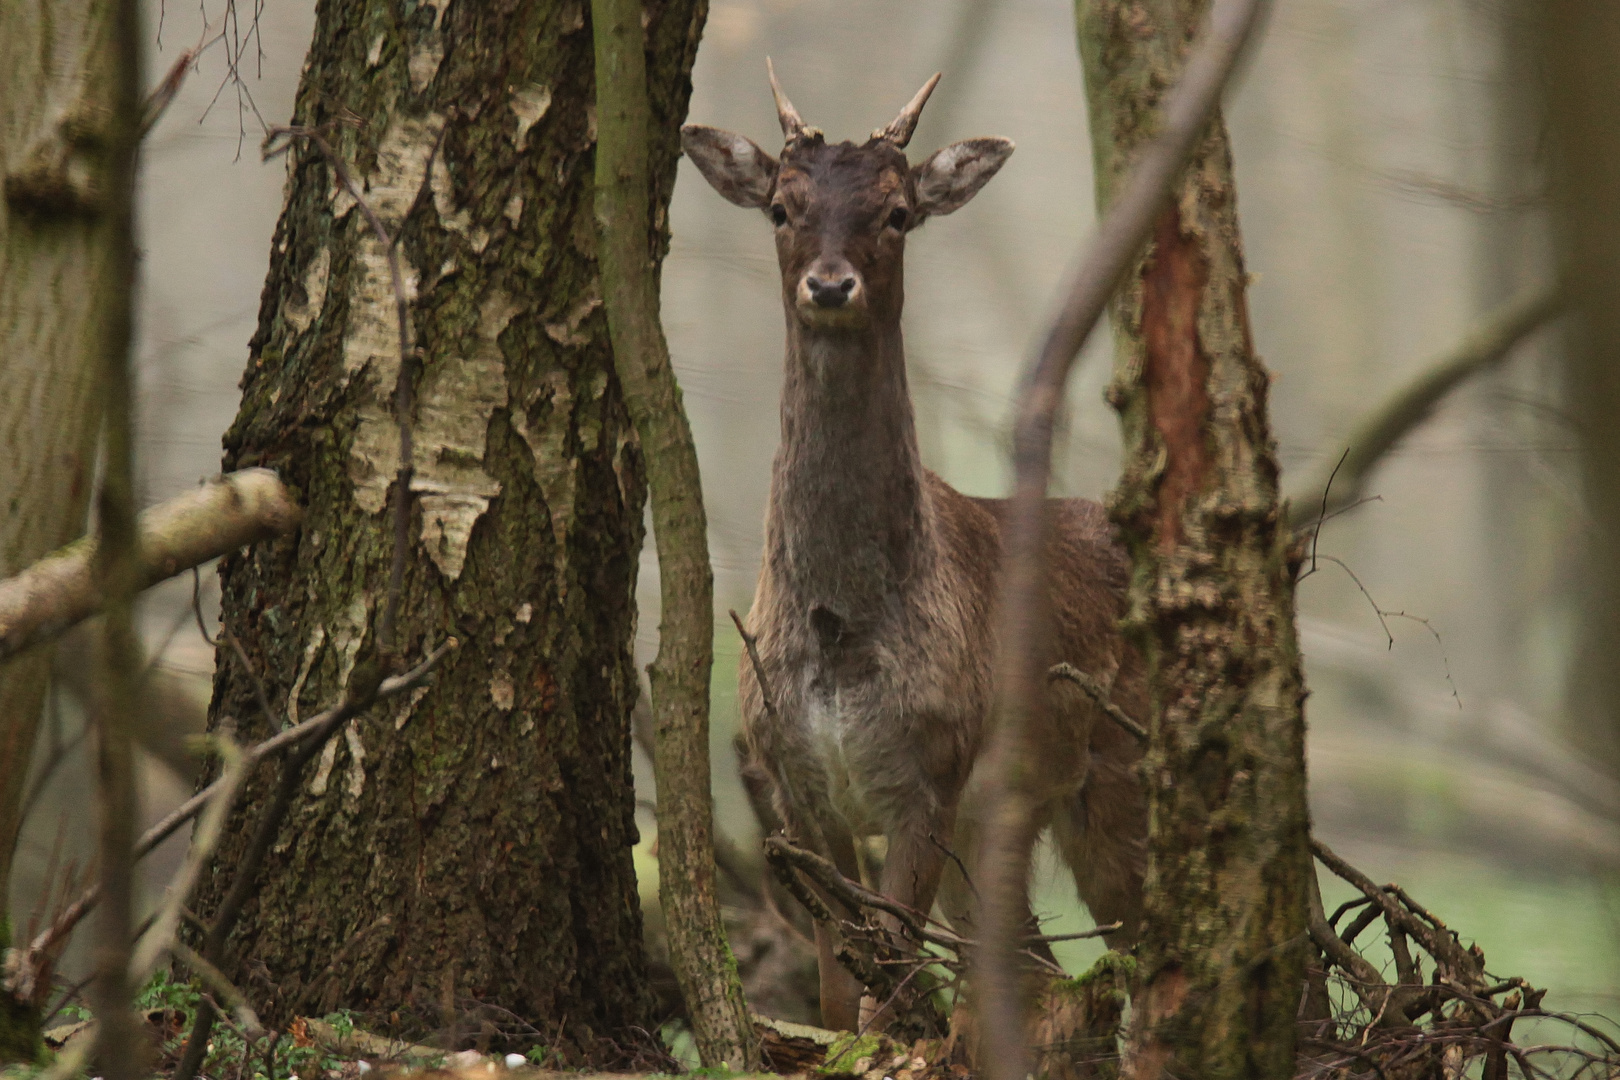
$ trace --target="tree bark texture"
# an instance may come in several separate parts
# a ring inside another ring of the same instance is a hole
[[[1218,114],[1156,227],[1149,250],[1112,305],[1117,367],[1109,398],[1122,415],[1127,463],[1109,507],[1134,560],[1126,626],[1149,658],[1154,716],[1143,776],[1150,801],[1149,871],[1129,1062],[1135,1076],[1291,1077],[1295,1022],[1304,972],[1309,864],[1301,677],[1294,622],[1294,591],[1266,405],[1269,375],[1251,345],[1229,140]],[[1089,101],[1099,207],[1106,207],[1155,124],[1160,100],[1173,84],[1209,6],[1202,0],[1077,0],[1076,12]]]
[[[655,244],[649,216],[649,115],[641,0],[592,0],[599,138],[596,162],[596,218],[599,231],[599,265],[616,369],[645,457],[660,571],[661,613],[658,655],[649,670],[654,725],[661,902],[669,939],[671,963],[689,1011],[703,1064],[747,1070],[760,1067],[760,1050],[721,917],[717,892],[709,760],[710,679],[713,659],[713,575],[707,547],[707,526],[696,450],[661,325]]]
[[[266,1020],[307,991],[314,1012],[349,1006],[384,1028],[464,1042],[520,1019],[577,1060],[614,1058],[630,1027],[651,1027],[634,878],[629,712],[635,698],[633,588],[642,533],[643,462],[613,369],[597,273],[593,201],[595,119],[590,5],[564,0],[509,6],[325,0],[299,93],[294,124],[320,132],[398,244],[415,347],[410,543],[394,640],[407,659],[454,635],[463,641],[431,686],[358,718],[315,761],[229,946],[228,972],[263,966],[275,991]],[[224,613],[289,721],[335,703],[352,681],[375,677],[393,541],[390,501],[402,441],[392,409],[401,353],[387,252],[313,140],[292,139],[288,186],[237,421],[226,437],[226,467],[273,466],[301,498],[306,518],[294,537],[224,561]],[[651,120],[651,211],[660,255],[704,1],[660,0],[645,8]],[[268,733],[249,678],[222,650],[210,722],[235,721],[250,741]],[[221,901],[273,779],[257,778],[198,898],[205,919]]]
[[[1540,23],[1540,55],[1557,210],[1557,234],[1567,294],[1575,319],[1568,345],[1565,390],[1578,437],[1585,516],[1586,555],[1580,568],[1578,641],[1568,692],[1570,717],[1583,741],[1598,752],[1610,774],[1620,776],[1620,667],[1614,660],[1620,649],[1620,435],[1614,420],[1620,413],[1620,310],[1615,301],[1620,285],[1620,85],[1615,66],[1616,49],[1620,49],[1620,8],[1603,0],[1556,0],[1529,8]]]
[[[98,419],[97,362],[108,330],[107,285],[125,272],[109,206],[117,180],[109,174],[117,64],[116,3],[71,0],[65,3],[0,5],[0,389],[0,575],[11,575],[81,534],[85,524]],[[0,923],[4,922],[28,765],[48,684],[50,655],[44,650],[0,667],[0,882]],[[23,1008],[0,987],[0,1062],[32,1056],[39,1043]]]

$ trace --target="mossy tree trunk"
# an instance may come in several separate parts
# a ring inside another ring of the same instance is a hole
[[[229,946],[230,970],[268,972],[271,1019],[302,997],[307,1011],[353,1007],[380,1026],[462,1042],[521,1020],[576,1060],[614,1058],[632,1026],[651,1027],[630,846],[635,842],[628,713],[638,691],[630,656],[644,495],[642,459],[615,379],[597,272],[593,215],[594,85],[589,5],[573,0],[497,5],[324,0],[296,107],[295,125],[319,129],[399,244],[416,353],[410,537],[395,642],[408,658],[453,635],[462,640],[431,686],[352,723],[315,762]],[[224,615],[269,685],[271,701],[296,719],[335,701],[378,653],[377,623],[387,603],[393,530],[389,506],[401,443],[391,404],[400,358],[387,253],[314,144],[293,140],[287,201],[275,240],[239,418],[226,437],[226,466],[271,465],[300,492],[307,516],[295,538],[224,562]],[[705,0],[655,0],[646,5],[651,135],[651,218],[662,235]],[[262,777],[248,796],[199,899],[205,919],[220,902],[272,779]],[[251,682],[223,649],[210,718],[264,733]]]
[[[116,181],[108,175],[109,120],[116,79],[115,3],[73,2],[0,5],[0,347],[0,576],[9,576],[83,533],[94,468],[94,445],[100,417],[96,393],[99,347],[108,330],[108,290],[124,285],[109,200]],[[43,647],[0,666],[0,953],[9,944],[6,911],[30,758],[49,680],[50,650]],[[40,1045],[33,1010],[0,986],[0,1062],[31,1059]]]
[[[1127,279],[1112,309],[1117,369],[1109,396],[1123,418],[1126,462],[1110,508],[1133,558],[1127,625],[1149,659],[1153,700],[1152,736],[1142,771],[1150,800],[1150,861],[1129,1063],[1136,1076],[1291,1077],[1295,1019],[1303,983],[1309,862],[1301,676],[1294,622],[1294,591],[1267,412],[1268,374],[1251,344],[1229,143],[1218,114],[1157,225],[1147,256]],[[1076,11],[1089,100],[1099,205],[1105,208],[1154,128],[1162,96],[1174,84],[1209,7],[1205,0],[1077,0]]]

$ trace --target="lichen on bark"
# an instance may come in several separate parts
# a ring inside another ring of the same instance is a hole
[[[635,840],[628,715],[637,691],[630,650],[644,494],[643,463],[613,371],[596,276],[593,216],[593,52],[584,5],[554,0],[508,8],[440,3],[403,8],[373,0],[323,3],[293,122],[322,131],[394,236],[409,285],[415,380],[413,517],[396,640],[409,657],[454,634],[463,642],[430,688],[358,718],[313,766],[230,945],[229,969],[262,965],[282,1005],[307,992],[314,1012],[348,1006],[381,1028],[460,1041],[496,1039],[514,1014],[575,1060],[607,1061],[652,1023],[630,849]],[[317,150],[303,141],[290,149],[288,199],[277,233],[238,418],[226,438],[226,466],[273,465],[305,501],[306,521],[293,539],[230,558],[223,567],[225,617],[267,682],[276,708],[306,716],[333,702],[375,653],[392,545],[388,503],[400,451],[391,395],[400,359],[385,252]],[[654,221],[668,204],[703,0],[661,0],[646,6]],[[265,729],[249,680],[222,652],[211,715],[256,735]],[[222,896],[268,779],[250,790],[198,900],[205,918]],[[364,933],[336,973],[322,974],[346,943]]]
[[[1150,854],[1130,1067],[1137,1075],[1280,1077],[1293,1075],[1294,1031],[1305,957],[1308,814],[1305,799],[1303,688],[1294,623],[1294,596],[1267,406],[1269,376],[1251,342],[1229,141],[1217,114],[1155,230],[1154,241],[1111,308],[1116,346],[1115,377],[1109,393],[1123,420],[1126,467],[1109,507],[1134,560],[1126,626],[1149,658],[1154,716],[1143,774],[1150,801]],[[1157,111],[1208,11],[1206,0],[1077,0],[1076,12],[1089,101],[1099,207],[1106,207],[1157,122]]]

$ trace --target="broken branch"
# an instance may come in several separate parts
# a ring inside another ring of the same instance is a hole
[[[169,577],[251,543],[287,534],[300,522],[302,513],[273,471],[252,468],[213,479],[201,487],[154,506],[139,515],[137,589],[142,591]],[[13,577],[0,581],[0,662],[56,637],[74,625],[100,611],[106,599],[93,578],[98,542],[88,536],[42,559]]]

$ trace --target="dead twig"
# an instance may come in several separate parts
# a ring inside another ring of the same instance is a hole
[[[243,756],[243,769],[250,769],[260,761],[309,739],[325,739],[347,720],[378,703],[421,685],[448,653],[458,646],[457,638],[449,638],[409,672],[383,680],[373,691],[358,698],[346,698],[344,702],[270,738],[246,751]],[[134,857],[138,859],[146,855],[201,811],[220,788],[223,779],[215,781],[182,804],[146,831],[134,846]],[[87,890],[28,946],[29,955],[41,953],[63,941],[100,899],[100,888],[93,887]]]
[[[1063,661],[1048,670],[1048,680],[1065,680],[1077,686],[1112,720],[1141,744],[1146,746],[1149,736],[1148,731],[1112,702],[1108,693],[1096,679]]]

